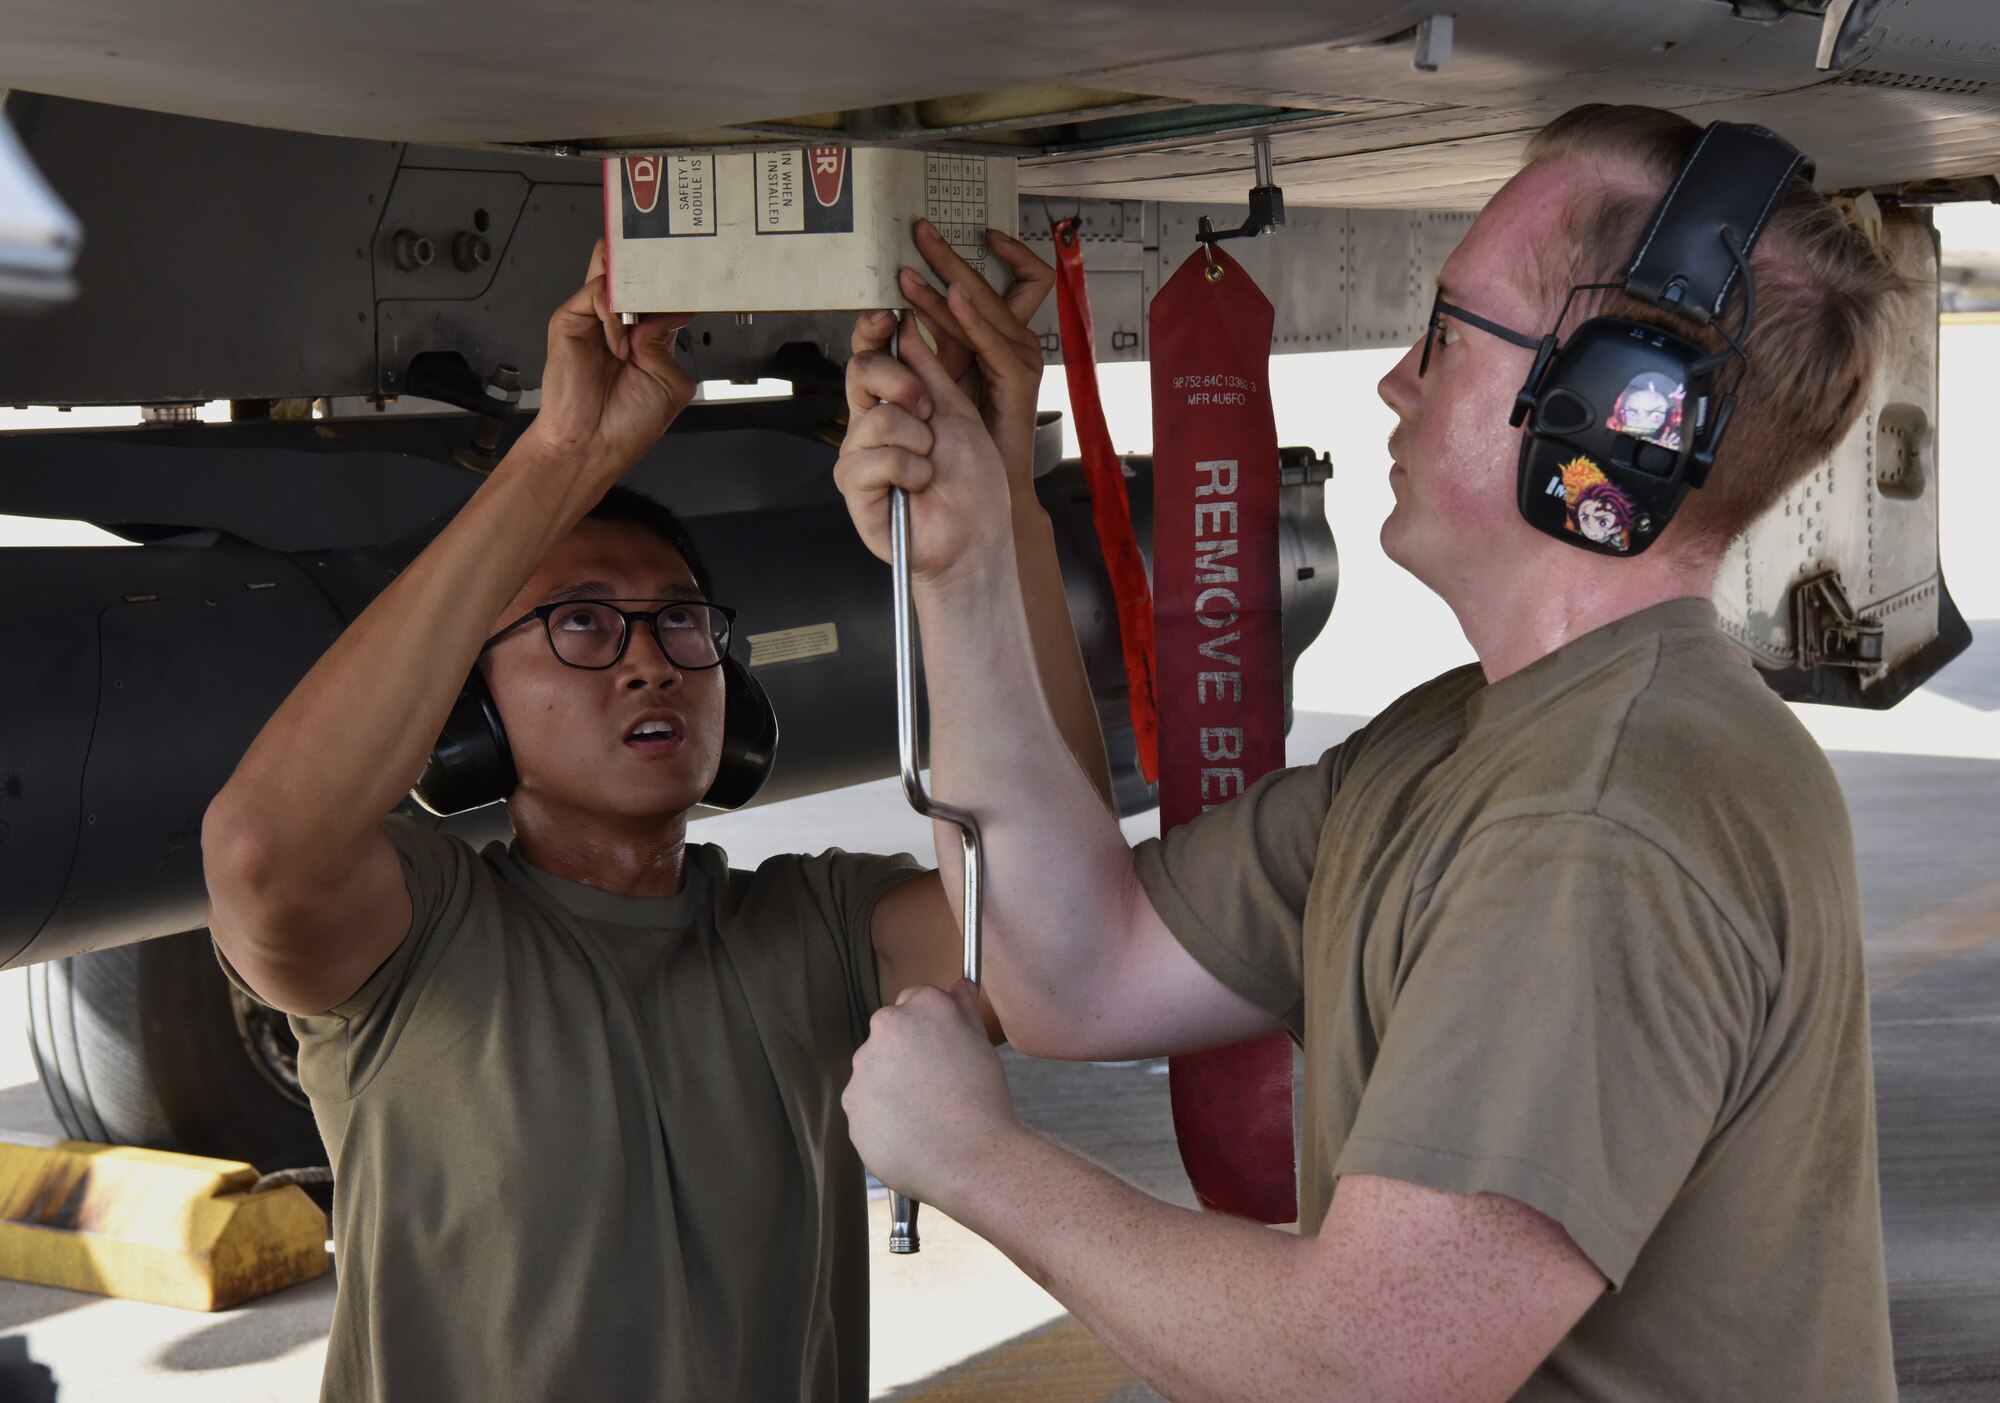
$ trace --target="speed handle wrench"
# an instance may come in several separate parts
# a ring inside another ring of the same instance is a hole
[[[981,975],[981,917],[983,885],[980,832],[976,818],[967,811],[933,800],[925,791],[918,771],[915,641],[910,560],[908,493],[902,488],[890,489],[892,563],[898,706],[898,743],[902,788],[913,809],[922,816],[952,823],[958,828],[963,850],[963,976],[976,985]],[[919,1202],[899,1193],[892,1193],[891,1254],[912,1254],[921,1250],[917,1224]]]

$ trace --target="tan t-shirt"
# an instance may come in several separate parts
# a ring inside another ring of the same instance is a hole
[[[1504,1193],[1557,1220],[1612,1285],[1517,1395],[1526,1400],[1893,1400],[1867,1014],[1853,845],[1841,794],[1822,753],[1719,628],[1707,601],[1683,599],[1653,607],[1590,634],[1489,687],[1476,667],[1451,672],[1411,692],[1314,766],[1276,773],[1233,802],[1135,852],[1140,874],[1162,919],[1220,981],[1281,1019],[1304,1048],[1301,1227],[1316,1232],[1342,1173],[1382,1175],[1459,1194]]]
[[[480,854],[454,838],[391,820],[415,909],[410,937],[357,994],[329,1014],[292,1019],[300,1040],[299,1070],[334,1169],[337,1295],[322,1396],[329,1403],[443,1403],[447,1400],[865,1400],[868,1386],[866,1183],[838,1101],[878,996],[869,924],[880,896],[921,869],[909,857],[777,856],[753,872],[731,871],[720,848],[689,845],[684,890],[671,898],[626,898],[546,875],[497,842]]]

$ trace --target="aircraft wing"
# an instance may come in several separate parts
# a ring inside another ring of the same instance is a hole
[[[1024,190],[1133,199],[1201,201],[1239,198],[1248,161],[1245,131],[1268,128],[1292,204],[1473,210],[1512,169],[1527,135],[1556,113],[1583,101],[1641,102],[1708,119],[1750,120],[1811,137],[1827,189],[1988,176],[2000,165],[2000,6],[1972,0],[1461,0],[1448,12],[1406,0],[1237,0],[1225,6],[1184,0],[1011,7],[870,0],[834,7],[794,0],[665,6],[645,0],[467,0],[274,7],[260,0],[0,0],[0,86],[197,117],[334,136],[449,146],[519,146],[560,153],[808,140],[979,148],[1023,155]]]

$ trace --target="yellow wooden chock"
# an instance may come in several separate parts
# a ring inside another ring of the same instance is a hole
[[[0,1132],[0,1277],[198,1310],[219,1310],[324,1273],[328,1268],[326,1215],[295,1184],[253,1193],[259,1172],[243,1162]]]

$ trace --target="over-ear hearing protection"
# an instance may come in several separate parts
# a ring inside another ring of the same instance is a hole
[[[516,786],[517,774],[503,724],[483,676],[475,668],[453,706],[412,795],[427,811],[443,817],[505,799]],[[720,665],[726,688],[721,756],[717,775],[701,804],[729,811],[746,805],[760,790],[773,767],[779,735],[777,718],[766,693],[747,667],[732,657],[725,657]]]
[[[1619,556],[1637,555],[1658,538],[1690,490],[1704,483],[1734,411],[1741,370],[1718,395],[1718,376],[1732,358],[1747,366],[1745,347],[1756,313],[1750,254],[1795,175],[1810,180],[1814,166],[1787,142],[1761,127],[1719,122],[1706,128],[1660,204],[1621,282],[1573,287],[1554,328],[1542,340],[1509,422],[1526,427],[1517,475],[1518,508],[1536,529],[1584,549]],[[1565,343],[1557,335],[1578,292],[1619,289],[1696,328],[1713,325],[1727,345],[1714,353],[1660,327],[1611,315],[1587,319]],[[1743,281],[1743,316],[1734,334],[1720,325],[1724,306],[1739,275]]]

